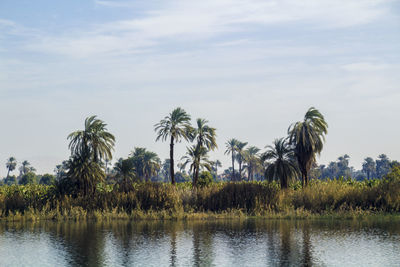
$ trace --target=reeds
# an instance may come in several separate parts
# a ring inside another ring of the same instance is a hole
[[[98,191],[94,194],[89,196],[74,196],[60,194],[55,186],[34,185],[19,186],[15,185],[0,187],[0,218],[4,220],[25,220],[48,219],[58,220],[105,219],[173,219],[208,218],[255,216],[261,216],[283,218],[319,216],[353,216],[386,213],[398,214],[400,210],[400,169],[395,169],[385,179],[359,182],[352,180],[313,180],[309,186],[303,189],[294,184],[290,189],[282,190],[278,183],[260,182],[215,183],[205,187],[194,189],[187,183],[176,186],[162,183],[140,183],[134,184],[129,192],[121,192],[117,189]]]

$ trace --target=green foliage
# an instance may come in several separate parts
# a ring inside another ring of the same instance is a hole
[[[308,174],[312,166],[316,159],[316,155],[321,153],[327,132],[328,125],[323,116],[318,110],[313,107],[311,107],[306,113],[302,122],[297,122],[291,125],[288,130],[289,138],[289,143],[294,146],[294,150],[298,163],[299,168],[302,174],[302,181],[303,185],[308,185]]]
[[[27,172],[29,173],[24,174],[21,178],[19,182],[20,185],[35,184],[36,184],[37,180],[37,179],[36,175],[32,172]]]
[[[42,175],[40,179],[39,184],[50,185],[56,184],[55,183],[55,176],[50,174],[45,174],[43,175]]]
[[[10,185],[17,184],[17,180],[16,176],[12,175],[14,176],[9,176],[5,178],[4,179],[3,181],[4,185]]]
[[[202,171],[199,175],[198,182],[198,186],[202,187],[206,186],[208,186],[213,183],[213,178],[212,174],[208,171]]]
[[[211,183],[212,175],[206,172],[201,173],[200,177],[204,177],[209,182],[207,186],[199,187],[194,191],[190,183],[182,183],[176,186],[170,184],[149,182],[145,183],[133,183],[129,191],[123,192],[112,186],[102,183],[97,183],[95,192],[90,195],[77,194],[73,195],[61,194],[57,186],[33,185],[16,185],[0,187],[0,213],[2,218],[30,212],[55,219],[60,217],[77,219],[95,213],[99,214],[108,213],[129,215],[157,212],[164,217],[181,217],[187,214],[206,212],[221,213],[228,213],[236,210],[248,215],[299,214],[357,214],[361,213],[368,214],[380,212],[391,213],[400,212],[400,167],[396,167],[382,179],[365,180],[360,182],[351,179],[317,180],[312,180],[308,187],[302,188],[300,182],[294,183],[286,190],[282,190],[277,182],[235,182]]]

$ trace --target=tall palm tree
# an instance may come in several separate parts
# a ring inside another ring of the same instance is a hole
[[[135,168],[134,168],[132,160],[120,158],[114,165],[114,169],[118,178],[119,178],[119,182],[121,186],[121,189],[126,192],[130,189],[130,186],[135,178],[136,178]]]
[[[197,181],[195,177],[196,173],[198,174],[200,169],[206,168],[210,172],[212,168],[212,163],[209,159],[207,154],[208,150],[204,147],[200,147],[196,145],[192,146],[187,148],[187,154],[180,159],[184,161],[183,162],[182,167],[185,168],[189,163],[189,172],[193,173],[193,185],[194,189],[197,185],[196,183]]]
[[[245,150],[244,149],[248,142],[244,142],[238,141],[237,145],[236,146],[236,160],[238,161],[239,169],[239,180],[243,179],[242,178],[242,166],[244,159]]]
[[[193,129],[190,124],[190,115],[186,113],[186,111],[179,107],[174,109],[171,113],[158,123],[154,126],[157,133],[156,141],[160,140],[165,141],[170,137],[170,172],[171,180],[172,184],[175,184],[174,167],[174,146],[175,142],[180,142],[182,139],[189,140],[191,139],[191,133]]]
[[[16,169],[17,162],[15,158],[16,157],[10,157],[7,162],[6,165],[6,166],[8,170],[7,174],[7,178],[9,177],[9,173]]]
[[[280,180],[281,188],[288,188],[288,181],[293,178],[298,174],[298,170],[296,164],[294,151],[293,151],[284,138],[274,140],[273,146],[267,146],[267,150],[262,156],[262,160],[270,161],[265,173],[267,179],[271,180],[276,178]]]
[[[308,184],[308,174],[313,164],[316,160],[316,155],[321,153],[327,132],[328,125],[323,116],[318,110],[313,107],[311,107],[304,116],[304,120],[300,122],[297,122],[291,125],[288,130],[289,138],[289,142],[294,148],[295,156],[296,156],[301,173],[302,179],[302,185],[304,186]]]
[[[197,119],[196,124],[197,122],[197,128],[193,130],[192,138],[197,141],[196,148],[197,153],[196,154],[198,158],[196,159],[195,164],[198,166],[195,166],[195,171],[193,179],[193,185],[196,187],[199,174],[199,165],[201,162],[202,153],[206,153],[211,150],[215,150],[217,148],[216,139],[216,129],[211,127],[207,125],[208,121],[204,119]]]
[[[232,164],[232,172],[231,181],[234,181],[235,177],[234,160],[235,162],[235,153],[237,146],[238,142],[240,142],[236,139],[234,138],[230,138],[226,143],[226,149],[225,154],[231,154]]]
[[[248,172],[248,179],[249,181],[253,181],[254,179],[254,172],[262,168],[261,160],[258,154],[260,150],[260,149],[254,146],[251,146],[244,151],[244,159],[247,164],[246,163],[246,167]]]
[[[85,119],[84,130],[76,131],[72,133],[67,137],[70,139],[69,147],[73,155],[78,155],[90,157],[94,162],[99,163],[103,160],[112,160],[112,152],[114,148],[115,142],[115,138],[112,134],[107,131],[106,124],[101,120],[96,118],[96,116],[92,116]]]

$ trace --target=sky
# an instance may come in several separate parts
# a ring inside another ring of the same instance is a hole
[[[400,160],[400,1],[374,0],[278,0],[199,0],[138,0],[134,1],[80,0],[61,1],[45,0],[0,0],[0,178],[7,174],[5,164],[9,156],[15,156],[19,163],[26,159],[41,173],[53,173],[54,167],[70,156],[67,137],[72,131],[83,129],[85,117],[96,115],[107,123],[107,129],[116,136],[114,159],[125,157],[136,147],[144,147],[159,154],[161,159],[168,158],[168,143],[155,142],[154,125],[176,107],[183,107],[194,119],[205,118],[217,131],[218,150],[210,153],[210,158],[222,161],[224,169],[230,167],[230,157],[224,154],[226,141],[233,137],[265,150],[276,138],[285,137],[290,123],[302,120],[308,108],[315,107],[324,115],[329,125],[326,143],[317,163],[325,164],[345,154],[351,155],[350,165],[360,168],[364,158],[370,156],[374,158],[383,153],[394,159]],[[183,142],[176,145],[175,159],[181,159],[189,143]]]

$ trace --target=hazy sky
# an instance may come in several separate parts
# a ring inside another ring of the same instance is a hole
[[[0,116],[2,128],[0,134],[0,176],[6,176],[5,162],[9,156],[15,156],[19,163],[26,159],[40,172],[53,172],[54,167],[69,156],[67,136],[70,132],[83,128],[84,118],[94,114],[107,123],[109,129],[117,138],[114,158],[125,157],[137,145],[159,153],[161,159],[168,157],[168,143],[155,142],[154,125],[174,108],[181,105],[195,119],[199,117],[208,119],[210,125],[217,128],[219,150],[211,155],[212,159],[220,159],[226,169],[230,165],[229,157],[224,154],[226,140],[233,137],[263,149],[276,138],[286,136],[288,125],[301,119],[309,107],[314,106],[324,114],[329,124],[329,133],[319,163],[327,163],[346,153],[351,156],[351,165],[359,168],[364,157],[385,153],[392,159],[400,159],[400,1],[370,0],[276,0],[232,0],[104,1],[82,0],[57,1],[49,0],[0,0]],[[183,157],[187,143],[177,144],[176,159]]]

